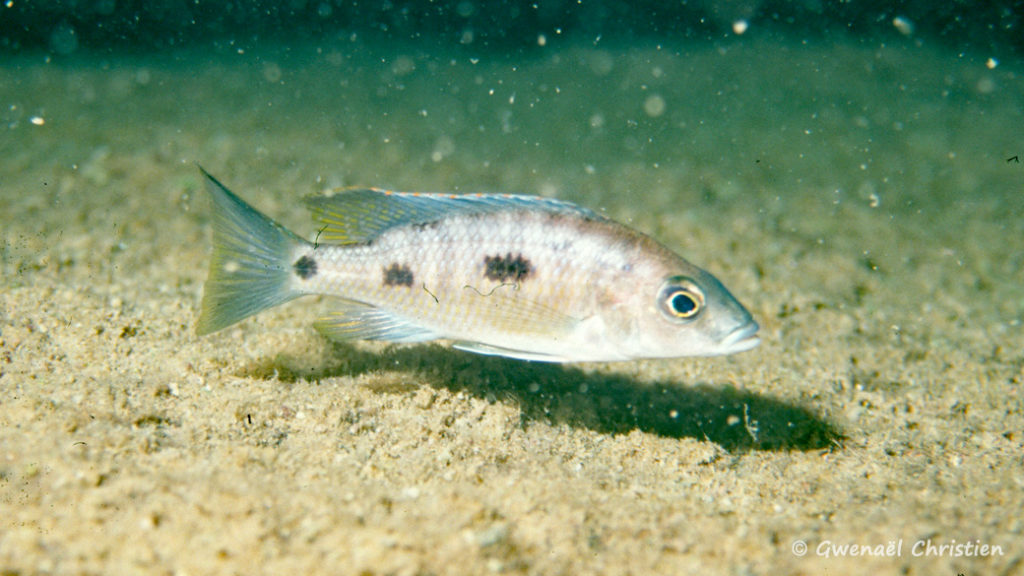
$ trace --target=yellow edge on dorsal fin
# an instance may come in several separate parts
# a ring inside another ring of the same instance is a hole
[[[565,201],[536,196],[504,194],[465,194],[406,193],[370,188],[344,189],[327,195],[308,196],[304,200],[317,224],[317,242],[340,244],[366,243],[388,229],[400,226],[433,222],[455,214],[478,213],[491,213],[504,210],[534,210],[574,214],[597,219],[602,217],[593,212]]]

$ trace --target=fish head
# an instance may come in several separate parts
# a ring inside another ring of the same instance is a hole
[[[738,302],[719,280],[709,273],[684,261],[680,261],[671,266],[659,266],[658,272],[637,283],[630,299],[633,318],[624,347],[633,358],[659,358],[724,355],[750,350],[759,344],[758,325],[748,310]]]

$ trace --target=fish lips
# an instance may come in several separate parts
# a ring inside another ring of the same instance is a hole
[[[757,333],[760,327],[755,321],[751,320],[731,332],[721,341],[721,350],[723,354],[728,354],[746,351],[757,347],[761,341]]]

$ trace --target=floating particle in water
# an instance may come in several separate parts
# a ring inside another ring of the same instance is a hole
[[[742,35],[748,30],[749,24],[746,20],[742,19],[733,22],[732,26],[733,32],[737,35]]]
[[[60,22],[53,30],[50,35],[50,47],[53,52],[62,55],[68,55],[76,51],[78,47],[78,39],[77,32],[73,26],[66,22]]]
[[[415,71],[416,67],[415,61],[410,56],[401,55],[395,59],[391,66],[391,72],[397,77],[403,77],[408,75]]]
[[[661,116],[665,111],[666,107],[666,103],[663,97],[657,94],[653,94],[648,96],[644,103],[644,112],[650,117],[655,118]]]
[[[999,62],[994,58],[991,57],[987,59],[986,63],[986,67],[989,69],[993,69],[998,66]]]
[[[40,116],[32,116],[29,120],[31,124],[38,126],[42,126],[46,123],[45,122],[44,118]]]
[[[271,62],[266,62],[263,67],[263,76],[266,81],[272,83],[276,83],[280,81],[282,76],[282,70],[278,64]]]
[[[449,136],[441,136],[435,143],[431,156],[431,160],[434,162],[440,162],[445,158],[452,155],[455,151],[455,143]]]
[[[468,18],[473,15],[476,10],[476,8],[472,2],[464,1],[459,3],[456,7],[456,11],[458,15],[464,18]]]
[[[591,70],[596,76],[605,76],[612,72],[615,65],[615,61],[612,55],[602,50],[598,50],[588,55],[588,63]]]
[[[902,34],[906,36],[912,35],[914,31],[914,24],[908,19],[902,16],[896,16],[892,22],[893,26]]]

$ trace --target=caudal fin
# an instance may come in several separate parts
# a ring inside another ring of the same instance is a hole
[[[199,335],[215,332],[263,310],[284,303],[303,294],[291,287],[292,271],[290,260],[296,248],[305,242],[247,204],[200,167],[202,173],[206,180],[206,189],[213,202],[213,252],[196,330]]]

